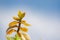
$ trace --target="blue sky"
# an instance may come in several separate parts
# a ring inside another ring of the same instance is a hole
[[[12,7],[25,6],[29,6],[35,9],[39,9],[40,10],[41,9],[53,11],[58,11],[59,10],[60,2],[59,0],[0,0],[0,5],[6,7],[4,8],[8,7],[6,8]]]
[[[0,29],[0,34],[3,28],[3,30],[3,31],[0,37],[1,37],[1,40],[4,40],[5,38],[6,34],[5,36],[5,31],[7,29],[8,25],[8,23],[12,21],[12,17],[15,15],[17,15],[18,10],[20,10],[27,13],[26,14],[25,20],[26,20],[33,25],[30,27],[29,28],[29,32],[27,33],[31,36],[31,40],[41,40],[39,39],[44,40],[60,40],[60,0],[0,0],[0,16],[1,20],[0,18],[0,24],[1,28]],[[4,35],[2,35],[3,33]],[[3,26],[4,26],[5,27],[3,27]],[[3,38],[4,36],[4,39]]]

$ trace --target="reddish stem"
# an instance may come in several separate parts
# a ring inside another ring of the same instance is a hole
[[[21,23],[21,21],[20,19],[19,23],[17,32],[19,36],[21,36],[19,32],[21,25],[20,21]]]

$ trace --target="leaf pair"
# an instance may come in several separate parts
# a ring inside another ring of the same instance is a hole
[[[25,15],[25,13],[23,13],[20,11],[18,11],[18,16],[21,20]]]
[[[20,30],[24,32],[28,32],[28,28],[24,27],[21,27]],[[7,31],[7,34],[12,34],[13,32],[17,32],[15,31],[17,30],[11,29]]]
[[[19,23],[26,25],[24,26],[30,26],[30,24],[29,24],[24,20],[23,20],[20,22],[14,21],[9,23],[9,28],[19,27],[16,25]]]
[[[18,17],[14,16],[13,19],[19,21],[25,16],[25,12],[23,13],[20,11],[18,11]]]

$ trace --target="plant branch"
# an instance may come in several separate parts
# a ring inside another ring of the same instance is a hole
[[[17,31],[18,35],[21,36],[19,32],[21,25],[20,21],[21,23],[21,21],[20,19]]]

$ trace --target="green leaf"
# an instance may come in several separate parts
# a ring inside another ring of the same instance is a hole
[[[15,35],[15,40],[22,40],[21,37],[20,38],[18,34]]]
[[[16,34],[15,37],[11,37],[7,36],[7,40],[22,40],[21,37],[18,36],[18,34]]]
[[[7,40],[15,40],[15,38],[13,37],[7,37]]]

